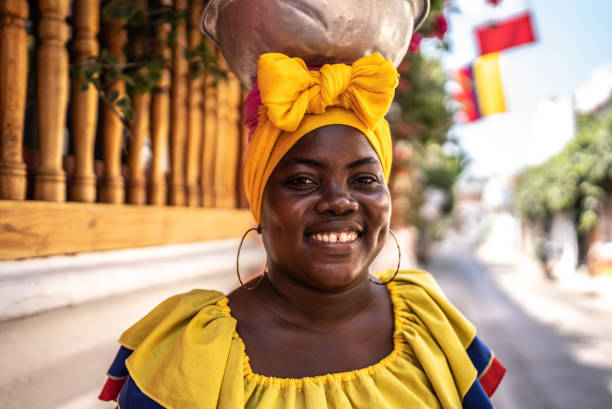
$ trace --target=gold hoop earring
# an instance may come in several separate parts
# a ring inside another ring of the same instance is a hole
[[[243,235],[240,242],[237,253],[236,264],[236,271],[238,280],[242,286],[248,290],[253,290],[259,286],[263,280],[265,276],[266,272],[268,268],[268,264],[266,261],[266,265],[264,269],[264,273],[260,277],[258,281],[251,287],[247,287],[241,278],[239,270],[239,261],[241,249],[244,241],[247,235],[252,231],[256,231],[261,235],[261,226],[253,227],[248,229]]]
[[[375,280],[370,277],[369,278],[370,281],[375,284],[380,285],[386,285],[393,281],[397,275],[398,274],[401,262],[401,248],[397,237],[393,230],[389,229],[389,232],[395,241],[398,253],[398,260],[397,264],[396,269],[392,277],[388,280],[384,282]]]

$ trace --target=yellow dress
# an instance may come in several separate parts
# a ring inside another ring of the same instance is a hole
[[[196,290],[169,298],[124,333],[120,339],[123,351],[109,371],[115,389],[121,389],[118,402],[121,409],[144,408],[188,409],[248,409],[401,408],[492,408],[482,381],[485,377],[496,387],[503,375],[493,356],[475,335],[475,329],[444,297],[430,274],[418,270],[402,271],[388,287],[394,310],[394,349],[389,355],[374,365],[353,371],[299,379],[274,378],[252,373],[243,341],[236,330],[236,320],[232,317],[227,297],[218,291]],[[122,379],[119,366],[127,370]],[[391,272],[379,274],[384,280]],[[114,399],[108,392],[103,397]],[[475,363],[473,348],[477,347]]]

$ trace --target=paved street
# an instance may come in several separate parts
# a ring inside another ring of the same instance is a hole
[[[469,245],[460,245],[460,237],[442,244],[433,252],[426,269],[434,274],[449,298],[477,327],[481,338],[492,348],[509,371],[493,398],[496,409],[595,409],[612,408],[612,302],[595,288],[551,282],[543,278],[534,265],[522,259],[512,264],[495,264],[478,261]]]

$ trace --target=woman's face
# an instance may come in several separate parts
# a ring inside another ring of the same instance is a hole
[[[298,141],[279,163],[267,183],[263,197],[261,222],[263,239],[268,256],[271,274],[282,273],[308,286],[323,289],[338,288],[350,285],[359,275],[368,275],[368,267],[384,245],[389,229],[391,202],[382,167],[377,155],[365,136],[355,128],[342,125],[329,125],[311,132]]]

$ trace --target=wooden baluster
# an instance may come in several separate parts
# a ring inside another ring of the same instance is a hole
[[[147,199],[146,195],[145,160],[144,152],[150,132],[150,119],[151,97],[150,93],[143,94],[136,92],[132,98],[134,117],[130,127],[130,131],[131,137],[129,142],[128,155],[127,203],[141,205],[146,204]],[[143,57],[145,52],[143,35],[140,33],[133,43],[134,51],[137,59]],[[138,0],[137,4],[140,9],[145,11],[147,6],[147,0]]]
[[[229,134],[228,111],[229,89],[228,80],[224,78],[219,78],[217,85],[217,116],[216,149],[216,160],[214,174],[214,201],[215,207],[225,207],[227,203],[227,193],[225,180],[227,176],[227,161],[226,152],[230,137]],[[217,56],[221,69],[227,69],[227,65],[220,51]]]
[[[199,183],[199,179],[201,171],[201,166],[203,103],[202,75],[198,75],[197,78],[191,78],[189,84],[189,123],[187,153],[187,182],[188,206],[199,206],[201,201],[201,193]],[[189,35],[189,46],[193,49],[199,44],[202,39],[202,35],[199,29],[199,24],[204,2],[203,0],[192,0],[190,8],[191,21]]]
[[[248,138],[249,130],[243,120],[241,123],[239,163],[237,180],[238,186],[238,199],[240,208],[248,208],[248,204],[244,187],[244,181],[243,177],[244,173],[244,163],[249,142]],[[241,101],[245,102],[249,91],[242,90]]]
[[[217,128],[217,88],[213,86],[214,82],[214,77],[210,74],[206,74],[204,82],[205,86],[204,91],[205,95],[204,106],[204,124],[202,156],[202,169],[201,182],[202,202],[204,207],[214,207],[214,176],[216,156]]]
[[[66,201],[66,179],[62,164],[63,145],[68,95],[69,69],[68,53],[65,46],[69,36],[69,28],[65,21],[69,8],[70,0],[39,0],[39,5],[41,16],[39,26],[40,46],[38,52],[38,89],[37,102],[40,145],[40,160],[36,176],[34,196],[37,200],[58,201]]]
[[[100,184],[100,201],[107,203],[124,203],[124,185],[123,178],[121,174],[121,153],[123,138],[124,127],[119,115],[123,115],[116,104],[112,107],[105,103],[102,113],[103,127],[103,135],[105,172]],[[123,49],[127,41],[127,34],[123,27],[123,23],[119,21],[111,21],[104,24],[104,33],[105,43],[111,56],[115,57],[120,63],[125,63],[125,57]],[[108,92],[117,91],[119,94],[118,100],[122,98],[125,94],[125,85],[123,81],[117,79],[109,88]]]
[[[133,100],[134,118],[130,127],[131,138],[129,144],[127,194],[127,202],[131,204],[143,205],[147,203],[146,189],[145,166],[146,165],[144,152],[150,131],[150,120],[151,94],[134,93]]]
[[[187,46],[186,23],[182,20],[177,23],[177,33],[175,43],[172,50],[172,77],[171,100],[171,167],[170,190],[170,204],[181,206],[186,205],[185,168],[188,115],[187,107],[188,99],[187,93],[188,89],[188,63],[184,56],[184,51]],[[175,10],[187,10],[188,0],[174,0]]]
[[[226,171],[225,188],[226,194],[225,207],[230,208],[236,208],[238,203],[238,196],[237,180],[239,163],[240,139],[241,117],[240,113],[241,101],[241,88],[238,79],[232,74],[230,74],[228,80],[228,140],[225,153],[226,161]]]
[[[151,123],[152,152],[153,154],[150,173],[149,198],[149,203],[153,205],[165,205],[167,200],[167,189],[166,176],[168,160],[168,146],[170,123],[170,97],[171,75],[168,69],[163,68],[160,81],[153,93],[152,100]],[[160,25],[158,29],[164,39],[170,30],[170,24],[166,23]],[[163,51],[164,59],[170,60],[171,56],[170,50],[164,46]]]
[[[27,36],[24,25],[29,13],[28,2],[24,0],[3,0],[0,4],[0,199],[23,200],[26,194],[26,167],[23,160],[22,146],[27,84],[28,61]]]
[[[75,172],[71,181],[70,192],[70,199],[74,201],[89,202],[96,202],[96,180],[94,170],[94,150],[97,127],[98,105],[98,93],[94,86],[90,84],[85,92],[81,90],[82,79],[73,79],[71,85],[72,135],[74,143],[75,165]],[[97,36],[99,30],[100,10],[100,0],[76,0],[74,6],[74,27],[75,31],[73,47],[76,55],[74,63],[79,64],[85,61],[88,57],[97,55],[99,51]]]

